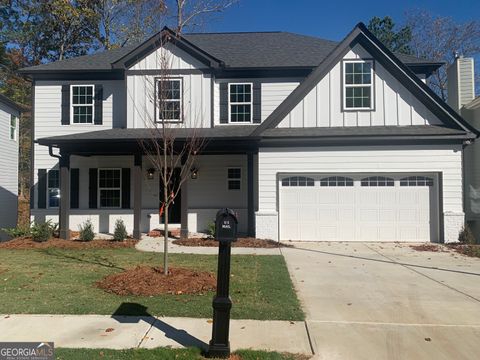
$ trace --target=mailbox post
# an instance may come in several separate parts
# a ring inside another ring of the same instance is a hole
[[[219,249],[217,279],[217,286],[216,295],[212,303],[213,311],[212,338],[209,345],[208,354],[209,357],[224,358],[230,356],[229,330],[230,318],[230,312],[232,304],[229,294],[230,266],[231,250],[231,243],[237,240],[237,226],[238,222],[234,212],[230,209],[225,208],[218,211],[216,217],[215,238],[219,243]]]

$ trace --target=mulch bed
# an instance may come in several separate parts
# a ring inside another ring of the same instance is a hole
[[[448,248],[453,250],[460,254],[472,257],[480,257],[480,245],[476,244],[465,244],[457,243],[455,244],[448,244],[447,246]]]
[[[97,282],[96,286],[110,293],[121,295],[154,296],[152,295],[167,294],[181,295],[184,294],[195,294],[202,295],[209,291],[215,290],[216,286],[216,278],[214,273],[197,271],[191,269],[181,268],[170,268],[167,276],[163,274],[163,269],[160,267],[138,266],[120,273],[112,274]]]
[[[247,237],[245,238],[238,238],[238,240],[232,243],[232,247],[262,248],[270,248],[289,247],[293,247],[290,245],[284,244],[276,241],[259,239]],[[219,242],[213,239],[209,238],[197,238],[180,239],[172,241],[174,244],[183,246],[204,247],[219,247]]]
[[[411,248],[417,251],[421,251],[438,252],[443,252],[445,251],[441,245],[436,244],[432,244],[426,243],[427,244],[414,245],[410,245],[410,249]]]
[[[71,249],[94,249],[117,248],[133,248],[138,241],[129,239],[124,241],[102,240],[83,241],[79,240],[64,240],[56,238],[52,238],[45,242],[35,242],[29,237],[23,237],[0,243],[0,249],[44,249],[48,248]]]

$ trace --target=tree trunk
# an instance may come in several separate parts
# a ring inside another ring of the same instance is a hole
[[[167,196],[168,196],[168,190],[167,186],[164,186],[164,197],[165,201],[164,214],[164,274],[168,276],[168,236],[169,214],[168,216],[169,208],[169,204]]]

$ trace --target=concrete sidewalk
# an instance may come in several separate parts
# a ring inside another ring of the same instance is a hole
[[[199,254],[203,254],[214,255],[218,254],[218,247],[194,247],[177,245],[172,243],[175,239],[169,239],[169,253]],[[137,250],[151,252],[163,252],[164,246],[164,242],[162,237],[156,237],[142,236],[142,239],[136,245]],[[232,255],[281,255],[280,248],[254,248],[232,247]]]
[[[202,348],[206,347],[211,338],[212,324],[210,320],[206,319],[159,317],[114,316],[93,315],[0,315],[0,341],[53,341],[56,347],[71,348],[103,348],[116,349],[170,347],[184,347],[193,346]],[[252,349],[307,354],[313,354],[304,322],[241,320],[231,320],[230,338],[232,351],[239,349]]]

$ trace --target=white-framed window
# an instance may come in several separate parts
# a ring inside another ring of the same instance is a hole
[[[363,178],[361,181],[361,186],[380,187],[389,187],[394,186],[394,179],[388,177],[380,176],[370,176],[372,177]]]
[[[241,190],[242,169],[240,168],[228,168],[227,171],[227,184],[228,190]]]
[[[10,117],[9,136],[10,140],[14,140],[15,141],[17,137],[17,129],[18,119],[16,116],[12,115]]]
[[[47,185],[48,187],[47,191],[48,201],[48,208],[57,208],[59,207],[60,197],[60,187],[59,170],[49,170],[48,173]]]
[[[346,110],[372,110],[374,103],[373,70],[373,66],[374,64],[372,60],[347,60],[343,62],[343,108]]]
[[[172,78],[170,79],[156,79],[156,110],[157,122],[178,122],[182,121],[182,79],[178,78],[176,79]]]
[[[253,116],[253,83],[228,83],[228,117],[230,123],[251,123]]]
[[[284,178],[282,180],[282,186],[287,187],[310,187],[314,186],[314,179],[309,177],[301,176],[294,176],[290,177]]]
[[[94,85],[71,85],[71,118],[73,124],[92,124],[94,121]]]
[[[422,176],[411,176],[400,179],[400,186],[412,186],[410,187],[417,186],[433,186],[433,179],[428,177]]]
[[[98,188],[99,208],[121,208],[121,169],[105,168],[103,169],[98,169]]]
[[[345,177],[339,176],[332,176],[330,177],[322,178],[320,181],[320,186],[325,187],[350,187],[354,185],[354,182],[352,178]]]

